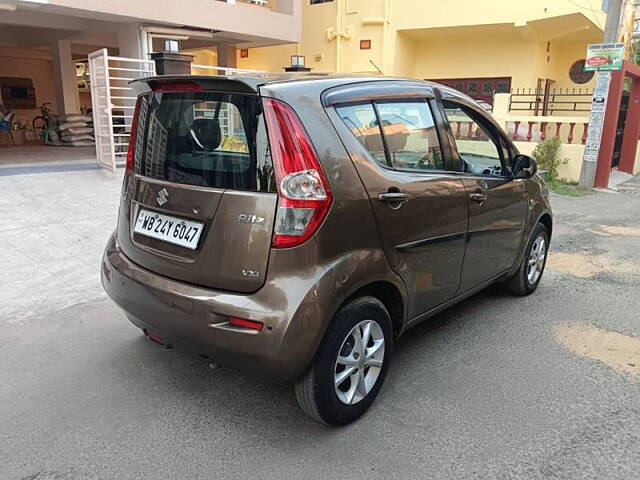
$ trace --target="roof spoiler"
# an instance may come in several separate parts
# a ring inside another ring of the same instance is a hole
[[[180,75],[162,75],[135,79],[129,82],[135,93],[139,95],[151,91],[167,91],[171,90],[171,85],[191,85],[195,87],[193,91],[197,90],[206,91],[220,91],[232,93],[257,94],[259,86],[265,83],[265,79],[257,77],[246,77],[239,75],[231,77],[229,76],[212,76]]]

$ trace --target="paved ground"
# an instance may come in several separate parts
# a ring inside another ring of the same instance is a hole
[[[27,164],[35,162],[46,163],[64,161],[90,161],[95,163],[95,147],[74,147],[56,146],[34,145],[24,145],[22,146],[0,146],[0,166]]]
[[[619,190],[624,193],[632,193],[640,195],[640,176],[636,176],[631,179],[624,182],[618,185]]]
[[[0,479],[165,479],[259,478],[288,479],[371,478],[498,479],[637,479],[640,471],[640,294],[640,213],[640,195],[598,193],[586,198],[553,198],[557,223],[550,266],[536,295],[517,299],[493,287],[408,333],[398,344],[389,378],[376,404],[361,421],[339,430],[310,423],[297,408],[290,387],[257,384],[228,369],[211,370],[201,359],[148,342],[105,297],[99,285],[98,262],[105,239],[115,225],[120,176],[96,170],[0,176],[0,245]]]

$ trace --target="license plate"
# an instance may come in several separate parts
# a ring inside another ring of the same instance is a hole
[[[140,210],[133,232],[146,236],[194,250],[196,249],[203,229],[203,223],[192,221],[145,210]]]

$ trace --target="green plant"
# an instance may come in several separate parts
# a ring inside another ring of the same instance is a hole
[[[580,197],[588,195],[592,192],[588,189],[584,189],[580,187],[575,183],[564,182],[559,180],[556,180],[547,182],[549,189],[555,193],[561,195],[573,197]]]
[[[558,168],[562,165],[567,163],[568,159],[560,159],[558,154],[561,144],[559,137],[551,137],[539,142],[536,146],[532,154],[539,167],[547,171],[546,178],[548,181],[553,182],[558,179]]]

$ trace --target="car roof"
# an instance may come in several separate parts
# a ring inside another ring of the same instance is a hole
[[[433,82],[412,78],[365,74],[346,74],[301,72],[289,73],[273,73],[247,72],[230,75],[160,75],[135,79],[130,82],[138,91],[142,85],[148,88],[153,88],[155,82],[169,83],[173,82],[190,81],[198,83],[206,89],[224,85],[228,87],[231,83],[238,92],[257,93],[261,87],[280,87],[288,84],[295,85],[302,83],[309,83],[309,86],[318,92],[331,88],[359,83],[380,82],[398,82],[416,84],[432,87],[436,87],[445,93],[465,99],[470,102],[477,103],[474,99],[450,87]]]
[[[392,81],[417,82],[429,85],[431,82],[415,79],[384,76],[349,74],[296,73],[243,73],[230,75],[162,75],[133,79],[130,83],[141,83],[152,84],[156,82],[169,82],[192,81],[205,85],[209,83],[228,82],[241,83],[252,90],[257,91],[259,87],[279,84],[307,82],[313,83],[332,84],[332,86],[362,82]]]

